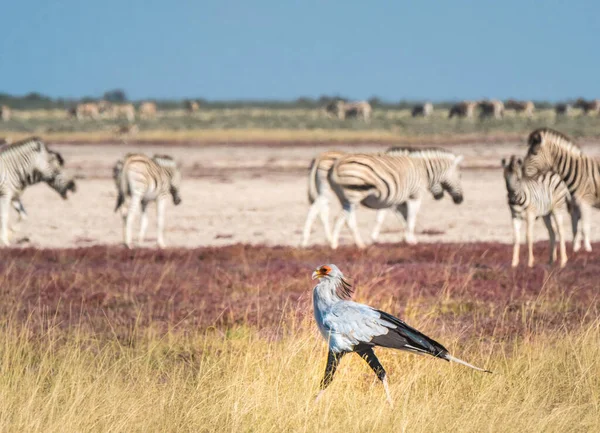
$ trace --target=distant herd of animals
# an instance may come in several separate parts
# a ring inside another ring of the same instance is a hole
[[[312,226],[318,216],[322,221],[327,239],[333,249],[338,247],[340,233],[344,225],[348,227],[357,246],[362,249],[366,245],[359,234],[355,212],[360,205],[377,211],[371,239],[376,241],[388,209],[406,221],[405,240],[407,244],[416,244],[415,225],[423,196],[429,191],[437,201],[448,194],[456,205],[463,202],[460,167],[463,157],[441,148],[393,147],[381,153],[347,153],[335,151],[324,152],[312,160],[309,171],[308,186],[309,209],[303,232],[302,246],[308,245]],[[600,206],[600,163],[585,155],[573,141],[559,132],[546,127],[529,133],[527,153],[521,158],[514,155],[502,161],[507,192],[507,202],[513,221],[513,266],[519,265],[520,226],[525,220],[529,267],[533,265],[533,224],[538,217],[542,218],[550,235],[550,264],[557,260],[556,237],[560,246],[560,265],[565,266],[567,259],[562,213],[565,209],[570,213],[574,252],[583,248],[591,252],[590,233],[591,209]],[[128,154],[113,166],[113,177],[117,192],[116,211],[121,209],[123,224],[123,243],[131,249],[134,218],[140,213],[139,241],[143,241],[148,223],[146,211],[148,203],[157,201],[158,247],[164,247],[165,209],[169,196],[175,205],[180,204],[181,171],[174,159],[167,155]],[[65,199],[76,190],[75,180],[64,173],[64,156],[50,148],[39,138],[34,137],[0,147],[0,241],[9,246],[8,225],[10,207],[14,208],[21,219],[27,215],[19,197],[27,186],[45,182]],[[329,221],[329,203],[332,195],[339,200],[342,210],[331,229]]]
[[[151,101],[145,101],[140,103],[137,109],[132,103],[117,104],[103,100],[96,102],[88,102],[80,103],[68,109],[68,116],[80,120],[89,119],[96,120],[104,118],[115,119],[124,119],[132,123],[137,117],[144,119],[151,119],[156,117],[158,111],[156,103]],[[533,117],[535,110],[535,104],[531,101],[521,101],[510,99],[505,102],[495,99],[478,101],[462,101],[452,105],[448,111],[448,118],[460,118],[473,119],[478,112],[480,118],[491,118],[502,119],[506,110],[511,110],[526,117]],[[369,122],[371,118],[373,109],[370,103],[366,101],[346,101],[342,99],[336,99],[322,107],[326,116],[342,120],[357,118]],[[560,116],[569,116],[573,114],[575,109],[580,109],[582,114],[589,115],[600,113],[600,99],[588,100],[579,97],[573,104],[567,103],[559,103],[554,106],[555,113]],[[434,112],[434,105],[429,102],[413,105],[411,112],[412,117],[430,117]],[[188,100],[184,102],[184,109],[191,114],[200,111],[200,105],[198,101]],[[5,105],[0,105],[0,120],[7,121],[11,119],[12,113],[11,108]]]
[[[460,173],[461,156],[440,148],[393,147],[382,153],[348,153],[333,151],[321,153],[311,162],[308,183],[308,196],[310,205],[303,232],[302,246],[307,246],[314,221],[320,216],[327,239],[333,249],[338,247],[341,229],[345,224],[350,231],[357,246],[361,248],[366,246],[359,233],[356,218],[356,210],[360,205],[377,210],[376,223],[371,236],[373,242],[377,240],[382,223],[389,209],[406,221],[405,241],[409,244],[417,243],[414,230],[423,195],[429,191],[437,201],[447,193],[457,205],[464,201]],[[533,266],[533,224],[537,218],[542,217],[549,234],[551,264],[557,260],[557,234],[560,247],[560,266],[565,267],[567,260],[562,212],[569,210],[573,237],[573,251],[578,252],[583,244],[585,251],[591,251],[590,234],[591,209],[600,206],[600,163],[585,155],[575,143],[560,132],[547,128],[534,130],[528,137],[528,150],[522,159],[514,155],[501,161],[507,192],[507,203],[513,222],[513,253],[512,266],[519,265],[520,233],[522,221],[526,222],[526,237],[528,248],[528,266]],[[331,230],[329,221],[329,203],[332,196],[338,199],[343,209]]]

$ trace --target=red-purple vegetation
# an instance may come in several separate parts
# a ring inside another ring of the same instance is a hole
[[[511,246],[500,244],[461,244],[381,245],[360,251],[348,246],[337,251],[323,247],[303,249],[238,245],[195,249],[173,249],[161,251],[145,249],[130,251],[119,247],[107,246],[61,250],[7,249],[0,250],[0,314],[9,320],[28,321],[43,327],[49,322],[61,327],[80,326],[91,327],[98,332],[117,332],[150,326],[183,330],[227,327],[238,324],[257,326],[270,333],[294,314],[301,317],[311,313],[311,272],[317,266],[326,263],[336,263],[355,283],[356,299],[382,307],[395,314],[416,317],[429,328],[453,330],[467,336],[473,334],[498,338],[523,335],[533,329],[554,329],[596,319],[600,313],[598,282],[600,262],[596,253],[574,255],[564,270],[538,263],[532,270],[522,266],[515,270],[510,267]],[[537,257],[541,260],[547,257],[547,244],[537,244]]]

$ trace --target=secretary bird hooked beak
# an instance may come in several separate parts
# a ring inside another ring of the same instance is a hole
[[[392,315],[364,304],[351,301],[352,287],[346,282],[342,273],[334,264],[320,266],[311,276],[319,281],[313,290],[314,317],[320,332],[328,344],[329,348],[325,372],[320,385],[320,390],[316,399],[318,400],[331,382],[342,357],[346,354],[354,352],[364,359],[382,383],[385,391],[388,403],[393,407],[388,385],[387,374],[374,352],[375,346],[397,349],[417,354],[428,355],[448,361],[455,362],[476,370],[491,373],[489,370],[481,369],[451,355],[444,346]]]

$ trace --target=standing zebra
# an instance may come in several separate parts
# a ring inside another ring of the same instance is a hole
[[[557,173],[565,183],[572,197],[573,207],[571,215],[573,235],[573,249],[576,253],[581,248],[582,236],[585,250],[591,252],[590,233],[590,220],[592,207],[600,208],[600,166],[599,162],[583,154],[580,148],[564,135],[557,131],[547,128],[542,128],[534,131],[529,135],[528,142],[529,149],[524,162],[524,174],[529,177],[534,177],[552,170]],[[582,223],[582,234],[579,230],[579,222],[580,218]]]
[[[132,248],[132,237],[133,219],[137,210],[141,207],[141,218],[139,238],[139,242],[142,243],[148,223],[146,211],[147,206],[150,201],[157,201],[157,244],[162,249],[165,245],[163,236],[164,228],[164,217],[167,196],[171,195],[175,205],[179,205],[181,201],[179,194],[181,179],[181,174],[176,162],[168,155],[156,155],[152,158],[139,154],[128,154],[123,162],[118,161],[113,169],[113,175],[117,188],[118,194],[115,212],[124,204],[126,196],[131,197],[128,210],[123,213],[123,230],[124,243],[128,248]]]
[[[421,204],[422,191],[428,188],[435,198],[441,198],[445,190],[449,192],[456,204],[460,204],[464,200],[460,178],[459,164],[462,160],[462,156],[457,156],[449,152],[435,149],[416,152],[410,155],[374,154],[356,154],[344,156],[337,160],[329,172],[330,185],[340,201],[343,210],[335,224],[331,246],[337,248],[342,225],[346,223],[351,232],[358,247],[362,249],[365,245],[358,232],[355,213],[358,203],[373,209],[396,208],[397,212],[402,212],[400,205],[406,204],[406,219],[407,223],[406,242],[412,244],[416,243],[414,232],[417,214]]]
[[[74,180],[66,176],[63,170],[64,160],[60,154],[47,148],[41,139],[35,137],[4,146],[0,151],[0,212],[1,240],[4,245],[9,246],[8,233],[8,225],[9,209],[11,205],[18,211],[21,218],[25,215],[25,211],[20,200],[20,196],[26,187],[41,182],[45,182],[66,200],[68,191],[76,192],[76,186]]]
[[[532,267],[534,262],[533,249],[533,226],[536,219],[541,216],[549,233],[550,245],[550,254],[549,263],[556,261],[556,237],[552,222],[554,220],[560,244],[560,266],[565,267],[567,258],[563,228],[563,218],[561,211],[567,210],[570,195],[566,186],[558,174],[549,171],[535,179],[529,178],[523,178],[523,160],[512,155],[508,163],[504,158],[502,163],[508,196],[508,202],[512,217],[514,238],[512,266],[516,267],[519,263],[520,231],[522,219],[526,220],[526,235],[528,247],[528,266]]]

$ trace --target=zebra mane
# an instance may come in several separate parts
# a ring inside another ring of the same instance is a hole
[[[152,160],[153,160],[158,164],[163,167],[173,168],[177,168],[177,164],[176,162],[171,156],[163,154],[156,154],[152,156]]]
[[[446,159],[453,162],[457,157],[457,155],[445,149],[437,147],[430,147],[420,148],[408,146],[399,146],[387,149],[385,153],[394,156],[409,156],[413,158],[417,158],[430,159],[434,158],[439,159]]]
[[[10,153],[14,151],[20,150],[41,151],[42,146],[46,147],[40,137],[31,137],[26,139],[2,146],[0,149],[0,155]],[[60,156],[59,160],[63,158]]]
[[[574,143],[571,139],[561,132],[548,128],[540,128],[531,133],[528,138],[528,144],[530,148],[537,143],[549,143],[574,154],[580,155],[582,152],[579,146]]]

